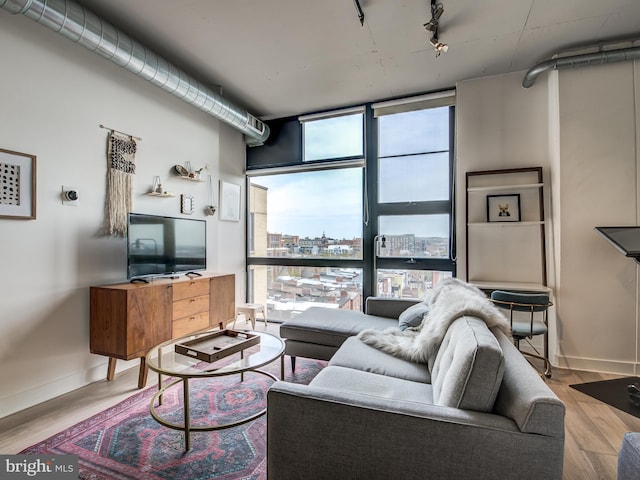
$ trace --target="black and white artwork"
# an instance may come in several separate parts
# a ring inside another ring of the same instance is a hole
[[[0,149],[0,218],[31,219],[36,219],[36,156],[27,154]]]

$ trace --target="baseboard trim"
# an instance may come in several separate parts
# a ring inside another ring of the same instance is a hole
[[[552,364],[560,368],[564,368],[572,370],[577,370],[604,373],[626,375],[637,375],[640,370],[640,363],[634,362],[616,361],[612,360],[565,356],[557,356],[554,362],[552,359]]]
[[[38,405],[42,403],[53,399],[95,382],[106,379],[107,369],[107,359],[91,367],[85,371],[78,371],[71,375],[49,381],[29,390],[19,392],[9,396],[0,398],[0,419]],[[118,361],[117,373],[123,372],[129,369],[139,367],[139,361]]]

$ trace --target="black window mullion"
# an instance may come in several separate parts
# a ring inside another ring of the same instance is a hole
[[[442,200],[442,201],[399,203],[395,203],[377,204],[377,211],[378,215],[405,215],[428,214],[451,214],[451,201],[447,200]]]

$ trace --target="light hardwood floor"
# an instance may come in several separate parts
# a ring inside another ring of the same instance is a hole
[[[547,383],[566,405],[564,480],[602,480],[615,479],[617,474],[617,456],[624,433],[628,431],[640,431],[640,419],[602,403],[569,387],[572,384],[617,378],[621,376],[587,372],[574,371],[556,368]],[[100,381],[60,397],[10,416],[0,419],[0,454],[14,454],[111,406],[137,392],[137,368],[132,368],[117,375],[114,381]],[[278,324],[269,324],[267,331],[278,334]],[[154,385],[155,376],[150,373],[148,385]],[[285,362],[288,369],[290,362]]]

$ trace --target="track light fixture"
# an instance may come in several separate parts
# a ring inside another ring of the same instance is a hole
[[[363,26],[365,18],[364,13],[358,0],[354,0],[354,4],[361,26]]]
[[[431,19],[423,26],[426,30],[432,33],[429,43],[434,47],[437,57],[443,52],[447,52],[449,46],[439,41],[438,34],[439,20],[444,10],[442,3],[436,3],[438,0],[431,0]]]

